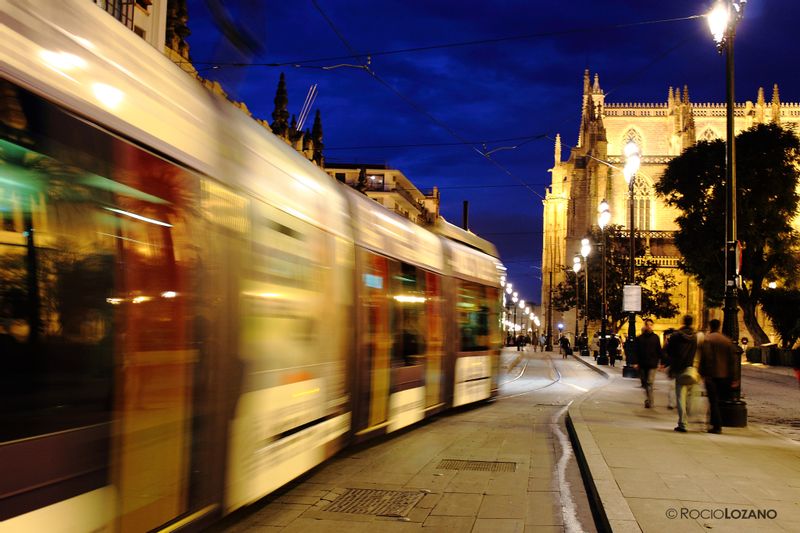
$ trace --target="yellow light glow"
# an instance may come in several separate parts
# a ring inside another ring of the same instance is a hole
[[[117,305],[121,304],[124,300],[121,298],[108,298],[107,297],[106,302],[112,305]]]
[[[101,83],[94,83],[92,86],[92,90],[96,98],[106,107],[110,109],[116,109],[120,105],[124,98],[124,94],[121,90],[109,85]]]
[[[242,294],[245,296],[267,299],[273,298],[277,298],[281,296],[281,294],[277,293],[266,292],[262,292],[244,291]]]
[[[152,300],[152,298],[147,296],[137,296],[132,299],[133,304],[137,304],[145,302]]]
[[[397,301],[403,303],[424,303],[427,299],[424,297],[405,295],[397,295],[393,297]]]
[[[315,389],[311,389],[291,394],[294,399],[295,398],[310,395],[315,394],[320,392],[320,388],[313,388]]]
[[[161,293],[161,297],[169,299],[177,297],[177,292],[173,291],[166,291]]]
[[[65,52],[56,52],[49,50],[42,50],[39,54],[40,58],[51,67],[61,71],[69,71],[81,68],[81,69],[86,68],[87,62],[82,58],[73,54]]]

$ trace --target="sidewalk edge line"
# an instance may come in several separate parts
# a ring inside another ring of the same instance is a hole
[[[589,502],[590,502],[592,514],[598,533],[611,533],[612,530],[597,488],[591,475],[591,471],[577,435],[571,413],[568,410],[565,422],[576,459],[578,463]]]
[[[582,358],[582,356],[578,356],[573,353],[571,356],[580,362],[584,365],[596,372],[600,374],[607,379],[610,379],[610,375],[605,371],[597,366],[590,363]]]

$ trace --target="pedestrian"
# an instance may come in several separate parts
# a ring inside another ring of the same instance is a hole
[[[683,319],[683,326],[668,337],[666,347],[666,351],[669,362],[668,376],[675,380],[675,389],[676,405],[678,412],[678,425],[673,429],[677,432],[687,433],[687,414],[691,411],[690,406],[698,376],[696,369],[699,364],[698,344],[702,342],[702,333],[697,333],[693,328],[693,317],[687,314]]]
[[[738,382],[733,380],[736,360],[739,356],[735,345],[728,337],[720,333],[720,320],[712,319],[709,323],[710,332],[706,336],[700,347],[700,374],[704,379],[709,405],[709,427],[708,432],[718,434],[722,432],[722,422],[719,404],[721,399],[727,399],[730,395],[731,388],[738,387]]]
[[[517,351],[522,351],[523,349],[524,342],[524,338],[522,334],[521,333],[517,335],[516,339],[516,343]]]
[[[597,332],[595,332],[592,337],[591,346],[591,351],[592,349],[594,359],[597,360],[599,356],[600,346],[599,337],[600,339],[600,334]]]
[[[607,341],[607,353],[609,361],[609,365],[613,367],[615,366],[620,345],[620,341],[618,336],[616,334],[612,334]]]
[[[542,351],[546,351],[545,350],[547,343],[547,337],[544,335],[546,334],[541,334],[540,337],[540,344],[542,348]]]
[[[566,359],[571,352],[570,342],[569,339],[566,335],[562,335],[559,340],[559,344],[561,348],[562,358]]]
[[[653,331],[653,320],[648,318],[644,320],[643,333],[634,339],[634,351],[643,385],[645,386],[645,408],[650,408],[654,406],[653,388],[656,372],[656,370],[663,361],[664,356],[659,337]]]
[[[671,368],[672,365],[670,356],[667,349],[669,338],[676,330],[673,328],[668,328],[663,332],[664,338],[663,344],[664,358],[664,367]],[[667,395],[667,408],[671,410],[675,408],[675,387],[673,382],[669,388],[668,386]],[[674,380],[675,380],[671,377],[669,378]]]

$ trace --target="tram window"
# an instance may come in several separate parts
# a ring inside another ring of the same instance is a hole
[[[427,322],[425,318],[425,304],[427,300],[425,271],[406,263],[392,261],[393,269],[391,284],[393,309],[392,318],[393,343],[392,356],[392,364],[398,366],[419,364],[427,351],[426,341],[427,337]]]
[[[487,292],[487,288],[478,284],[460,280],[458,290],[457,310],[460,339],[460,351],[476,351],[489,349],[490,339],[490,302]]]

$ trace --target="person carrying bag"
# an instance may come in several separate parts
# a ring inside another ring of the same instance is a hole
[[[673,430],[683,433],[687,432],[686,426],[688,401],[692,398],[694,386],[698,384],[700,379],[698,368],[700,363],[699,350],[699,345],[702,341],[702,333],[698,333],[692,328],[693,316],[687,315],[683,317],[683,327],[669,336],[666,347],[666,351],[670,360],[669,377],[675,380],[676,405],[678,413],[678,424]]]

